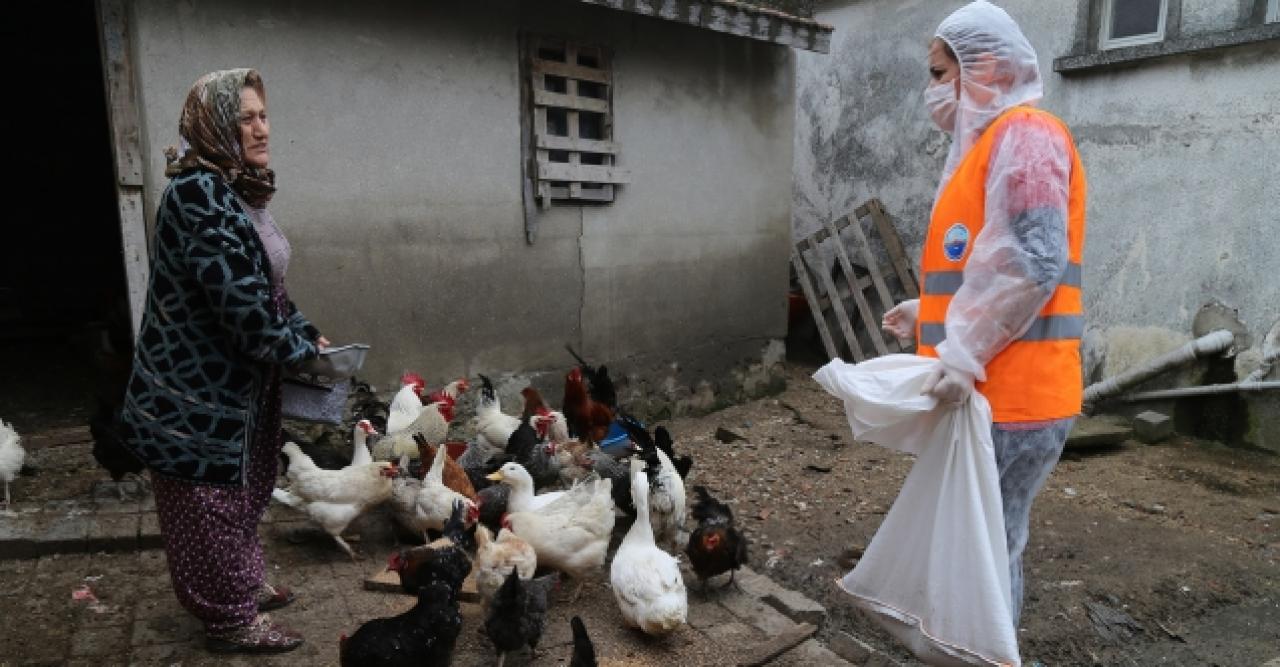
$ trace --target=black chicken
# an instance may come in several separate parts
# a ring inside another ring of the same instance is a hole
[[[574,616],[571,620],[571,624],[573,636],[573,650],[569,667],[597,667],[597,663],[594,646],[580,617]]]
[[[592,400],[605,405],[615,412],[618,410],[618,403],[616,389],[608,373],[607,367],[602,365],[597,368],[590,365],[579,355],[575,351],[570,345],[566,344],[566,348],[578,363],[580,369],[588,384],[588,393]]]
[[[692,516],[699,524],[690,536],[686,549],[692,568],[705,588],[707,579],[722,574],[727,571],[731,572],[730,583],[739,568],[748,561],[748,546],[746,538],[736,529],[732,509],[711,496],[705,486],[695,486],[694,490],[698,497],[692,508]]]
[[[498,483],[478,491],[476,500],[479,510],[479,516],[478,523],[485,526],[495,535],[502,529],[502,517],[507,513],[511,487],[506,484]]]
[[[534,651],[544,631],[549,595],[558,582],[558,575],[552,574],[529,581],[520,581],[515,567],[490,601],[484,627],[487,634],[499,654],[498,667],[502,667],[507,653],[518,650],[526,645]]]
[[[678,474],[682,480],[686,479],[693,465],[693,459],[687,455],[676,457],[673,448],[673,440],[669,431],[663,426],[659,426],[655,428],[654,435],[655,446],[659,449],[663,451],[672,462]]]
[[[454,647],[462,626],[457,589],[441,580],[433,580],[418,591],[418,602],[414,607],[399,616],[375,619],[365,623],[350,637],[341,638],[339,652],[342,667],[387,666],[419,667],[424,665],[441,666],[450,664]]]
[[[467,529],[465,523],[465,509],[463,503],[455,502],[450,518],[443,527],[443,536],[428,544],[401,550],[392,554],[388,562],[388,569],[399,574],[402,590],[411,594],[417,593],[433,581],[444,581],[456,592],[472,569],[472,563],[463,546],[467,540]]]

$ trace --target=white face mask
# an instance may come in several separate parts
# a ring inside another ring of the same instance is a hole
[[[958,100],[956,96],[954,83],[949,82],[944,84],[931,85],[924,91],[924,100],[932,119],[939,128],[946,132],[955,132],[956,114],[958,106]]]

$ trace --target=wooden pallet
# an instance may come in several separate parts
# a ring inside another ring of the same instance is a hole
[[[840,350],[827,323],[827,312],[832,314],[854,361],[906,350],[896,339],[881,330],[880,323],[884,313],[895,304],[885,276],[895,276],[908,298],[918,298],[918,282],[910,268],[901,240],[879,200],[871,198],[852,213],[834,222],[827,222],[822,229],[796,243],[792,250],[791,261],[829,358],[841,357]],[[819,247],[828,238],[840,239],[840,233],[847,228],[852,230],[852,244],[862,260],[863,275],[859,276],[845,243],[834,243],[838,265],[844,276],[844,284],[837,286],[835,279],[820,260]],[[889,260],[889,266],[882,268],[861,223],[864,218],[871,218],[871,228],[876,234]],[[862,328],[873,349],[866,351],[860,342],[847,304],[851,300]],[[826,290],[821,296],[815,287],[814,274]],[[806,262],[806,251],[812,260]],[[840,295],[835,300],[827,295]]]

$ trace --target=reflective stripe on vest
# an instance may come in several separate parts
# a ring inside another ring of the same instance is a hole
[[[1085,327],[1085,318],[1079,315],[1056,315],[1037,317],[1029,328],[1018,340],[1023,341],[1079,340],[1083,335]],[[921,327],[921,345],[936,346],[946,339],[945,324],[933,323],[923,323]]]
[[[963,284],[963,271],[935,271],[927,273],[924,277],[923,293],[927,295],[955,295]],[[1059,285],[1078,288],[1082,286],[1082,267],[1079,263],[1069,262]]]

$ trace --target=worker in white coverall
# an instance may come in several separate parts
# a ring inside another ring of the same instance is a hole
[[[935,201],[922,258],[921,298],[901,303],[884,315],[883,328],[902,339],[917,338],[917,352],[942,361],[924,389],[944,404],[962,405],[977,386],[993,407],[992,436],[999,475],[1011,575],[1013,622],[1018,627],[1023,599],[1022,555],[1027,543],[1031,503],[1058,460],[1074,418],[1079,413],[1082,390],[1079,343],[1083,330],[1080,283],[1084,230],[1085,179],[1071,136],[1062,121],[1034,107],[1043,95],[1036,54],[1015,22],[1001,9],[983,0],[960,8],[941,23],[927,53],[930,81],[923,98],[933,120],[952,140]]]

